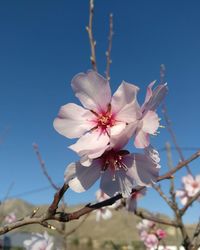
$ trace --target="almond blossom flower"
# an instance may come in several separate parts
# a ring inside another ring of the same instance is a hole
[[[110,143],[110,149],[104,153],[101,157],[93,160],[91,166],[87,167],[83,166],[80,162],[72,163],[68,166],[65,172],[65,181],[69,184],[70,188],[76,192],[82,192],[90,188],[100,177],[100,187],[103,192],[112,197],[116,192],[122,193],[123,197],[128,197],[130,195],[133,188],[138,185],[141,186],[151,186],[152,182],[157,180],[160,165],[153,159],[147,149],[145,154],[134,153],[130,153],[126,150],[123,150],[123,146],[126,145],[127,141],[132,133],[133,127],[129,124],[120,135],[116,137],[111,138]]]
[[[144,234],[140,237],[143,239],[144,245],[148,248],[146,249],[150,249],[154,248],[153,249],[157,248],[159,241],[156,235],[154,234],[149,234],[145,232],[141,233]]]
[[[135,124],[135,128],[141,113],[136,97],[139,88],[136,86],[123,81],[112,97],[109,82],[95,71],[89,71],[86,73],[78,73],[72,80],[72,84],[71,84],[76,96],[84,107],[71,103],[62,106],[57,117],[54,121],[54,127],[58,133],[68,138],[79,138],[77,142],[69,147],[71,149],[77,153],[82,157],[82,164],[84,164],[84,156],[86,155],[87,160],[84,165],[91,165],[89,159],[93,159],[101,156],[108,147],[110,140],[112,137],[121,133],[129,123]]]
[[[44,234],[33,234],[31,239],[27,240],[24,241],[24,246],[26,250],[52,250],[53,248],[54,243],[53,242],[53,237],[49,236],[47,232],[44,232]]]
[[[184,205],[186,204],[189,198],[195,196],[200,190],[200,175],[198,175],[195,177],[189,174],[189,175],[183,177],[182,180],[183,185],[183,189],[177,190],[176,192],[176,196],[180,198],[181,203]]]
[[[112,213],[109,208],[110,207],[112,207],[110,206],[108,207],[103,207],[99,209],[98,209],[94,212],[96,212],[96,221],[100,221],[101,218],[105,220],[110,219],[112,217]],[[104,193],[100,188],[98,191],[97,189],[96,196],[96,200],[99,202],[101,202],[110,198],[109,196]]]
[[[9,213],[4,219],[4,222],[7,223],[12,223],[16,221],[17,220],[16,216],[14,212]]]
[[[155,111],[160,104],[164,98],[167,92],[167,85],[165,84],[158,85],[153,91],[152,88],[155,83],[155,80],[148,85],[147,92],[145,99],[145,100],[141,108],[142,115],[140,119],[140,121],[137,126],[137,129],[135,133],[135,141],[134,143],[136,148],[144,148],[148,146],[149,146],[150,142],[149,135],[155,135],[159,127],[159,120],[160,120],[156,112]]]

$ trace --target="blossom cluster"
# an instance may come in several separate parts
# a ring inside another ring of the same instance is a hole
[[[138,223],[137,227],[139,234],[140,238],[144,243],[147,249],[157,249],[158,245],[159,245],[159,241],[164,239],[167,235],[165,231],[163,229],[157,228],[156,224],[152,221],[150,221],[145,219],[141,221],[143,222]]]
[[[66,169],[65,174],[65,180],[69,185],[71,189],[77,192],[82,192],[90,188],[100,177],[100,187],[103,192],[112,197],[116,192],[120,192],[124,197],[128,197],[135,186],[150,186],[157,179],[160,166],[158,152],[150,145],[150,135],[156,135],[159,127],[159,118],[156,112],[157,108],[167,93],[167,88],[166,84],[159,85],[154,89],[152,89],[155,82],[150,83],[147,89],[146,97],[143,104],[140,106],[137,100],[137,96],[139,89],[136,85],[123,81],[112,97],[111,90],[109,82],[102,76],[96,72],[91,70],[86,73],[78,73],[72,80],[71,86],[76,96],[84,107],[73,103],[69,103],[61,107],[57,117],[54,121],[54,127],[58,133],[68,138],[78,138],[75,144],[68,147],[80,156],[80,161],[71,163]],[[143,149],[143,153],[131,153],[123,148],[132,139],[136,148]]]
[[[186,204],[188,201],[188,199],[196,195],[200,190],[200,175],[194,176],[191,175],[191,174],[187,174],[189,175],[182,177],[182,185],[183,185],[182,189],[177,190],[176,192],[176,196],[180,198],[180,203],[181,201],[182,205],[186,205]]]

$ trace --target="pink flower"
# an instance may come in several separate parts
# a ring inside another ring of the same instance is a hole
[[[167,88],[166,84],[157,86],[153,91],[152,88],[155,83],[155,81],[151,83],[150,83],[147,89],[147,92],[146,97],[144,103],[141,108],[142,114],[140,121],[138,124],[137,129],[135,133],[135,147],[140,148],[144,148],[148,146],[149,146],[150,142],[149,135],[155,135],[159,127],[159,120],[160,120],[156,112],[155,111],[164,98],[167,92]]]
[[[83,166],[80,162],[72,163],[68,166],[65,172],[65,181],[69,184],[70,188],[76,192],[82,192],[90,188],[100,177],[100,187],[103,192],[112,197],[116,192],[122,193],[123,197],[128,197],[132,190],[132,188],[138,185],[141,186],[149,186],[157,179],[160,165],[152,158],[150,153],[146,150],[145,154],[133,153],[132,154],[125,150],[121,150],[126,143],[132,133],[132,126],[128,125],[124,131],[119,136],[111,138],[110,143],[110,147],[109,151],[104,152],[102,156],[98,158],[93,160],[91,166],[87,167]]]
[[[47,232],[44,232],[44,234],[33,234],[32,238],[29,240],[25,240],[24,242],[24,246],[26,250],[52,250],[53,248],[53,237],[50,237]]]
[[[126,209],[130,212],[135,212],[135,211],[137,207],[137,200],[139,199],[146,194],[146,190],[145,188],[140,191],[137,191],[135,192],[130,196],[126,199]]]
[[[149,220],[143,219],[142,221],[138,223],[136,227],[139,231],[140,234],[145,231],[148,231],[149,229],[154,227],[155,225],[155,223],[154,222]]]
[[[165,231],[161,229],[157,229],[156,232],[157,237],[160,239],[164,239],[167,235]]]
[[[14,212],[9,213],[5,218],[4,221],[6,223],[12,223],[16,221],[17,220],[16,216]]]
[[[195,177],[194,177],[191,175],[187,175],[182,178],[182,183],[183,181],[184,188],[187,193],[188,196],[191,197],[192,197],[200,191],[200,175],[198,175]]]
[[[72,79],[72,87],[76,96],[80,101],[84,107],[71,103],[62,106],[57,117],[54,121],[54,128],[62,135],[68,138],[79,138],[77,142],[69,147],[71,149],[78,153],[82,158],[81,163],[87,165],[91,163],[90,159],[94,159],[102,155],[109,145],[111,138],[121,133],[129,123],[135,124],[135,129],[139,117],[141,117],[141,112],[136,97],[139,88],[132,84],[127,83],[123,81],[112,97],[109,82],[95,71],[89,71],[86,73],[80,73]]]
[[[155,234],[147,234],[146,238],[144,239],[144,243],[147,248],[149,249],[153,248],[157,248],[157,246],[159,242],[159,241]]]
[[[194,177],[191,175],[187,175],[182,178],[183,188],[179,190],[176,191],[176,196],[180,198],[181,203],[184,205],[186,204],[189,198],[195,196],[200,190],[200,175],[198,175],[195,177]]]

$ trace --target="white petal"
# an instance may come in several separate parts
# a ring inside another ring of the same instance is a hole
[[[75,177],[68,182],[70,183],[68,183],[71,189],[76,192],[83,192],[91,187],[97,180],[100,176],[101,168],[101,162],[95,159],[90,167],[86,167],[82,166],[78,161],[75,165]]]
[[[116,115],[116,120],[126,122],[126,123],[137,122],[142,116],[141,110],[139,106],[139,105],[136,100],[130,104],[127,105],[122,108]]]
[[[110,148],[112,148],[116,150],[117,151],[123,149],[126,144],[127,144],[129,140],[133,135],[137,127],[137,124],[131,123],[127,125],[121,133],[111,137],[110,140]]]
[[[148,111],[144,116],[142,120],[143,121],[142,130],[147,133],[152,134],[152,135],[155,134],[155,133],[159,127],[159,118],[157,114],[153,111]]]
[[[76,176],[76,163],[74,162],[72,163],[70,163],[66,168],[64,175],[64,179],[66,183],[67,183]]]
[[[112,213],[109,209],[106,208],[103,210],[102,217],[105,221],[106,220],[110,219],[112,217]]]
[[[120,122],[115,125],[111,127],[110,128],[110,135],[111,137],[119,134],[125,129],[126,125],[126,123],[122,122]]]
[[[123,162],[125,162],[126,166],[129,166],[129,168],[127,172],[127,176],[128,175],[135,180],[136,184],[140,186],[151,186],[152,182],[155,182],[157,179],[159,175],[159,169],[155,163],[148,157],[146,155],[138,154],[130,154],[132,155],[128,155],[124,158]]]
[[[70,103],[61,107],[58,116],[54,121],[53,125],[57,132],[64,136],[68,138],[77,138],[84,134],[86,132],[93,128],[96,125],[91,121],[94,119],[94,115],[89,111],[83,108],[82,107],[72,103]]]
[[[115,113],[117,113],[125,107],[126,105],[137,102],[136,97],[137,93],[139,89],[138,87],[132,84],[127,83],[124,81],[123,81],[117,90],[114,94],[112,98],[111,104],[112,110]]]
[[[80,73],[75,76],[72,80],[72,87],[74,91],[76,96],[80,101],[85,108],[90,109],[94,111],[106,111],[109,103],[110,103],[111,99],[111,92],[109,83],[106,79],[96,72],[94,71],[89,71],[85,74],[86,73]]]
[[[130,194],[132,190],[134,184],[132,179],[128,176],[126,175],[126,171],[124,170],[118,170],[113,173],[114,172],[111,172],[109,168],[102,174],[100,185],[100,187],[103,191],[104,192],[111,197],[117,193],[117,192],[122,193],[123,197],[128,197]],[[114,181],[113,178],[113,177],[115,177]]]
[[[168,91],[168,89],[167,84],[161,84],[163,85],[158,85],[153,91],[151,95],[151,96],[147,102],[145,99],[145,102],[142,107],[144,111],[151,110],[153,111],[156,110],[161,103],[164,99]]]
[[[156,81],[154,81],[150,83],[147,88],[147,92],[146,95],[145,100],[142,106],[142,107],[143,112],[146,105],[147,107],[147,104],[152,96],[153,93],[152,88]]]
[[[150,145],[144,149],[144,153],[149,157],[151,158],[149,159],[152,159],[155,163],[159,164],[160,160],[159,152],[151,145]]]
[[[148,133],[145,132],[141,129],[139,129],[137,133],[136,131],[136,134],[134,144],[136,148],[144,148],[149,146],[150,142]]]
[[[107,134],[106,133],[100,134],[101,133],[97,130],[87,133],[80,138],[76,143],[68,147],[77,153],[81,156],[88,155],[89,158],[96,158],[100,156],[105,151],[108,146],[109,138]]]

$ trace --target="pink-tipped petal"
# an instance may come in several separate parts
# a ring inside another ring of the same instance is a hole
[[[89,111],[85,109],[78,105],[71,103],[65,105],[60,108],[58,116],[54,121],[53,125],[57,132],[64,136],[68,138],[78,138],[88,131],[94,127],[94,122],[93,124],[92,119],[94,119],[94,115]]]
[[[76,96],[80,101],[84,107],[90,110],[97,111],[106,111],[109,103],[110,103],[111,99],[111,92],[109,83],[106,79],[96,72],[94,71],[89,71],[85,74],[86,73],[80,73],[75,76],[72,80],[72,87],[74,91]]]

